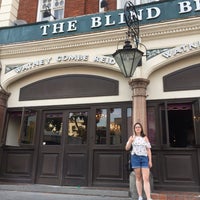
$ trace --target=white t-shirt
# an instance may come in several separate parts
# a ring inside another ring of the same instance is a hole
[[[145,137],[137,136],[136,135],[132,144],[132,148],[133,146],[131,153],[133,155],[135,154],[141,156],[147,156],[147,148],[151,148],[151,147],[150,143],[145,140]]]

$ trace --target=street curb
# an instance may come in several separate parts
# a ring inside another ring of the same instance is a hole
[[[23,184],[21,185],[0,185],[0,190],[15,191],[32,192],[49,193],[68,194],[94,196],[112,197],[125,198],[130,199],[128,190],[124,190],[116,189],[117,190],[106,188],[100,188],[102,189],[84,187],[76,186],[78,187],[64,186],[55,186],[51,185],[31,184]]]

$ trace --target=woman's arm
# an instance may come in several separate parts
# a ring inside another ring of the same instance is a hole
[[[152,165],[152,156],[151,149],[151,145],[149,141],[148,137],[145,137],[145,139],[147,143],[147,148],[146,146],[147,150],[147,154],[149,161],[149,166],[151,169]]]
[[[125,149],[127,151],[129,151],[132,145],[134,138],[133,136],[130,136],[126,144]]]
[[[149,161],[149,168],[153,167],[152,166],[152,156],[151,149],[149,147],[147,150],[147,154]]]

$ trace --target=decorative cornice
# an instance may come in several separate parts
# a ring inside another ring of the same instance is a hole
[[[171,21],[167,22],[163,22],[155,24],[146,25],[141,27],[141,36],[143,41],[145,40],[149,40],[152,38],[159,38],[163,37],[163,38],[167,36],[168,37],[172,37],[180,35],[193,34],[199,34],[200,28],[200,17],[194,17],[196,18],[192,18],[181,20]]]
[[[117,45],[117,42],[125,39],[125,30],[121,31],[121,29],[117,30],[104,32],[75,36],[58,38],[39,41],[26,43],[21,43],[9,45],[4,45],[0,47],[1,51],[0,52],[0,58],[12,56],[12,57],[16,55],[19,56],[38,54],[40,54],[40,52],[57,52],[69,49],[71,50],[84,49],[94,48],[101,47],[108,45]],[[118,34],[115,33],[118,32]]]
[[[59,52],[66,51],[70,48],[70,51],[79,49],[83,50],[84,49],[89,49],[108,46],[114,46],[116,47],[119,41],[124,41],[126,37],[125,33],[127,30],[127,28],[123,28],[119,29],[110,31],[98,32],[90,34],[79,35],[67,37],[55,38],[44,40],[32,42],[21,43],[17,43],[10,45],[4,45],[0,46],[0,58],[7,58],[16,56],[18,57],[28,55],[38,55],[48,53]],[[153,39],[164,38],[168,38],[177,37],[181,35],[195,34],[199,34],[200,28],[200,17],[192,18],[167,22],[161,22],[161,23],[145,25],[140,27],[140,37],[142,38],[142,42],[148,41]]]

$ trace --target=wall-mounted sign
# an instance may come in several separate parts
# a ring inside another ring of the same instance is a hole
[[[103,64],[109,65],[113,65],[116,63],[114,59],[114,58],[107,56],[95,56],[90,58],[89,55],[61,55],[54,57],[44,58],[27,63],[19,65],[20,64],[6,66],[6,73],[11,72],[9,71],[15,70],[16,73],[20,73],[24,71],[26,71],[39,67],[46,65],[48,66],[50,64],[75,62],[91,62]]]
[[[162,57],[163,56],[166,58],[170,58],[176,56],[176,55],[191,51],[196,49],[200,49],[200,41],[197,41],[197,42],[186,44],[181,45],[177,47],[170,49],[162,53]]]
[[[124,18],[123,10],[116,10],[114,11],[101,13],[81,16],[48,22],[49,21],[34,24],[30,24],[21,26],[11,27],[0,29],[0,44],[6,44],[10,43],[40,40],[52,38],[57,37],[69,36],[73,35],[93,32],[102,31],[113,29],[117,29],[126,25]],[[184,0],[171,0],[169,1],[164,1],[147,4],[136,6],[136,9],[138,13],[138,17],[141,25],[146,24],[156,23],[173,20],[186,18],[200,15],[200,0],[192,0],[188,1]]]

